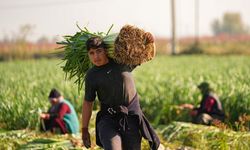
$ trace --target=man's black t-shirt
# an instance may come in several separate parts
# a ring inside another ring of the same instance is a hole
[[[140,124],[139,125],[138,130],[140,130],[143,137],[149,141],[150,146],[152,150],[158,149],[160,142],[158,137],[150,125],[148,121],[142,113],[139,103],[139,100],[137,96],[134,81],[131,72],[135,67],[129,67],[125,65],[121,65],[116,63],[111,59],[110,59],[108,64],[99,67],[95,66],[88,71],[86,75],[85,82],[85,101],[94,101],[97,95],[101,103],[112,107],[115,106],[123,105],[127,106],[128,111],[133,113],[133,114],[138,116]],[[99,135],[98,127],[97,126],[96,135],[97,145],[102,146]],[[100,112],[97,114],[96,123],[96,127],[102,116]],[[123,118],[120,116],[121,118],[120,122]]]
[[[109,59],[109,63],[99,67],[95,66],[90,69],[87,73],[85,79],[85,100],[88,101],[94,101],[97,93],[98,98],[102,104],[104,104],[112,106],[125,105],[127,106],[131,100],[132,100],[136,93],[136,90],[133,78],[131,72],[135,67],[131,67],[124,65],[118,64],[111,59]]]

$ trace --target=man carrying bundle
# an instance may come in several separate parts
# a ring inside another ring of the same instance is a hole
[[[193,119],[193,123],[209,125],[215,120],[220,121],[224,121],[225,117],[225,115],[223,111],[221,103],[219,99],[213,92],[213,91],[207,82],[202,82],[198,87],[202,94],[202,99],[200,103],[200,106],[196,108],[191,104],[184,104],[179,107],[184,108],[186,108],[191,110],[190,113]]]
[[[40,116],[42,124],[41,127],[43,131],[50,131],[53,133],[55,133],[59,128],[60,133],[63,134],[69,133],[70,134],[78,134],[79,132],[79,124],[76,112],[75,112],[74,108],[70,102],[64,99],[62,95],[55,89],[52,89],[49,95],[49,99],[52,106],[49,109],[47,113],[42,113]]]
[[[137,65],[124,65],[108,57],[105,45],[103,41],[100,37],[91,37],[86,43],[89,59],[94,65],[87,73],[85,79],[85,95],[83,103],[82,120],[82,139],[85,147],[90,148],[91,146],[90,136],[88,128],[90,119],[92,112],[93,103],[97,95],[100,102],[101,108],[97,115],[96,122],[96,144],[107,150],[141,150],[141,141],[142,137],[146,138],[149,142],[151,149],[156,150],[159,145],[159,140],[156,134],[143,114],[140,107],[139,101],[139,97],[137,93],[133,77],[131,73],[136,66]],[[145,33],[145,42],[150,43],[154,42],[153,36],[149,33]]]

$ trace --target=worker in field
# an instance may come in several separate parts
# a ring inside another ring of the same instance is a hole
[[[97,95],[101,106],[96,118],[96,144],[107,150],[140,150],[142,137],[146,138],[149,142],[151,149],[156,150],[159,145],[159,140],[156,134],[143,114],[140,107],[139,101],[139,97],[137,93],[133,77],[131,73],[135,66],[127,66],[116,63],[113,59],[109,58],[103,40],[99,37],[91,37],[86,43],[89,57],[94,66],[87,72],[85,80],[85,95],[83,103],[82,120],[82,139],[86,149],[91,147],[89,128],[89,123],[92,111],[93,103]],[[149,33],[145,35],[147,38],[147,42],[154,42],[153,36]]]
[[[202,82],[198,87],[200,91],[202,94],[202,99],[199,107],[195,107],[191,104],[185,104],[181,105],[181,108],[185,108],[190,109],[190,114],[192,117],[193,124],[194,123],[199,124],[210,125],[214,120],[219,121],[224,121],[225,117],[225,115],[223,111],[221,103],[219,99],[214,93],[212,89],[208,83],[206,82]]]
[[[44,131],[52,131],[52,133],[56,133],[58,132],[62,134],[67,134],[65,133],[72,134],[78,134],[79,132],[79,123],[77,115],[74,108],[71,103],[62,96],[56,89],[52,89],[49,94],[49,96],[48,98],[51,104],[51,106],[48,111],[49,112],[40,114],[41,122],[41,129]]]

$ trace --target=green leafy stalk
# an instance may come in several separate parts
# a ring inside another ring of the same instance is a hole
[[[109,56],[109,57],[113,57],[114,49],[114,42],[118,34],[110,34],[110,32],[113,26],[113,23],[111,26],[107,32],[108,33],[100,32],[90,32],[86,27],[82,28],[77,24],[76,25],[77,27],[80,31],[73,35],[67,35],[63,36],[64,40],[56,43],[63,46],[59,48],[64,50],[60,52],[58,52],[63,54],[63,62],[65,62],[62,67],[62,68],[65,73],[65,79],[74,79],[75,82],[78,86],[78,92],[82,89],[86,73],[93,65],[89,60],[87,50],[86,43],[89,38],[96,36],[103,38],[104,43],[107,48]]]

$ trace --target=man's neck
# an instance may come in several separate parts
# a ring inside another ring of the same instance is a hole
[[[108,64],[110,60],[107,58],[108,59],[104,62],[106,63],[104,63],[101,65],[96,67],[102,67]]]

